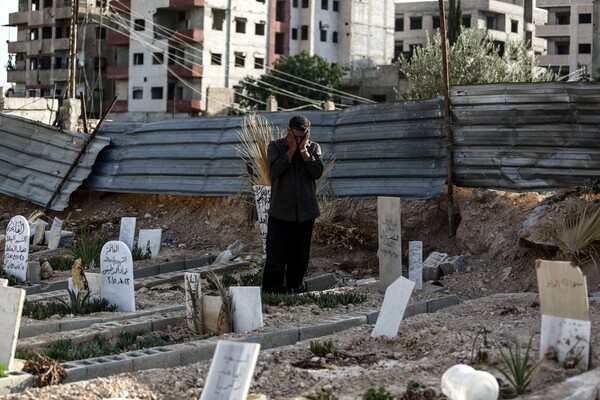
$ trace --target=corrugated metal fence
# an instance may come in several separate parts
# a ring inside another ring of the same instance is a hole
[[[506,84],[454,87],[451,92],[453,124],[453,175],[456,186],[503,189],[516,191],[549,190],[573,187],[600,176],[600,86],[596,84],[560,83],[537,83],[533,84]],[[247,191],[246,181],[242,177],[247,169],[234,150],[242,121],[241,116],[176,120],[145,124],[104,124],[99,133],[110,138],[110,145],[102,150],[107,141],[98,136],[84,163],[53,208],[63,209],[69,196],[93,165],[92,172],[84,185],[96,191],[198,195],[230,195]],[[335,166],[331,174],[331,188],[336,196],[397,196],[405,198],[431,198],[441,194],[446,180],[445,140],[442,100],[360,106],[341,111],[303,113],[313,122],[312,138],[321,144],[326,154],[335,157]],[[0,126],[0,192],[44,204],[80,146],[82,136],[61,134],[53,128],[3,116]],[[262,114],[282,131],[294,112]]]

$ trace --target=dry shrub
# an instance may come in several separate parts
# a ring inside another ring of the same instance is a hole
[[[267,153],[269,143],[275,139],[274,131],[274,127],[267,119],[262,116],[253,113],[244,116],[241,126],[241,130],[237,132],[237,136],[240,141],[240,145],[235,146],[236,153],[245,161],[248,169],[247,177],[251,186],[258,185],[271,185]]]
[[[600,259],[600,206],[597,204],[588,204],[568,216],[562,225],[559,225],[553,235],[554,241],[559,248],[562,258],[583,265],[590,263],[590,262],[597,266]]]

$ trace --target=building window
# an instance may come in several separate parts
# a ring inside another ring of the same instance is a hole
[[[324,10],[328,10],[328,0],[321,0],[321,9]]]
[[[245,57],[246,57],[245,53],[240,52],[236,52],[234,53],[235,57],[235,67],[244,67],[245,65]]]
[[[51,57],[41,57],[39,60],[39,69],[42,70],[50,70],[52,66],[51,63]]]
[[[255,57],[254,62],[254,68],[257,69],[263,69],[264,67],[264,57]]]
[[[94,67],[97,71],[99,69],[103,71],[106,69],[107,63],[107,59],[104,57],[94,57],[93,62],[94,60]]]
[[[211,53],[211,65],[222,65],[222,54],[218,53]]]
[[[371,100],[376,101],[374,102],[382,103],[386,102],[387,98],[385,94],[374,94],[371,96]]]
[[[95,28],[96,38],[97,40],[101,40],[106,39],[106,31],[107,33],[106,27],[97,27]]]
[[[143,65],[144,63],[144,54],[142,53],[134,53],[133,56],[133,64],[136,65]]]
[[[163,87],[152,87],[151,90],[151,99],[155,100],[159,99],[163,99]]]
[[[432,23],[433,29],[439,29],[440,27],[440,17],[438,16],[432,16]]]
[[[579,54],[591,54],[591,44],[589,43],[581,43],[578,45],[579,49]]]
[[[334,43],[338,43],[338,33],[337,31],[333,31],[332,34],[332,42]]]
[[[52,37],[52,27],[43,27],[42,30],[42,39],[51,39]]]
[[[298,38],[298,29],[296,28],[292,28],[291,31],[291,39],[293,40],[297,40]]]
[[[297,8],[298,6],[298,0],[293,0],[292,3],[292,7]]]
[[[570,13],[556,13],[556,24],[559,25],[569,25],[570,23]]]
[[[402,17],[400,18],[396,18],[395,21],[395,30],[396,32],[400,32],[404,31],[404,18]]]
[[[579,23],[582,24],[589,24],[592,22],[592,18],[591,13],[580,13],[579,16]]]
[[[275,36],[275,54],[284,54],[284,50],[285,36],[283,33],[276,33]]]
[[[223,29],[224,22],[225,18],[225,10],[212,8],[212,15],[213,23],[212,28],[213,30],[222,31]]]
[[[44,3],[44,8],[52,8],[53,4],[53,0],[45,0]]]
[[[161,52],[155,52],[154,54],[153,52],[152,64],[155,65],[159,65],[164,63],[164,54]]]
[[[32,0],[31,3],[31,11],[38,11],[40,8],[40,0]]]
[[[327,40],[327,31],[323,29],[321,29],[320,32],[320,41],[322,42],[326,42]]]
[[[497,26],[497,19],[495,15],[486,15],[486,28],[488,29],[495,30],[497,29],[496,24]]]
[[[30,29],[29,34],[29,40],[31,41],[38,40],[39,38],[39,33],[37,28],[33,28],[35,29]]]
[[[570,44],[569,42],[556,42],[555,45],[555,54],[560,55],[567,55],[569,54],[569,50]]]
[[[308,40],[308,25],[302,25],[301,28],[301,40]]]
[[[422,17],[410,17],[410,29],[413,30],[418,30],[422,29]]]
[[[143,19],[135,19],[134,22],[134,30],[138,31],[142,31],[145,30],[145,20]]]
[[[56,39],[65,38],[70,36],[70,27],[64,26],[56,26],[55,31],[55,37]]]
[[[464,15],[462,18],[462,26],[466,28],[470,28],[471,26],[471,16],[469,15]]]
[[[248,20],[241,18],[236,18],[235,23],[236,21],[236,32],[239,33],[245,33],[246,31],[246,21]]]
[[[283,22],[285,21],[285,1],[279,0],[276,2],[276,6],[275,15],[276,21]]]
[[[38,59],[36,58],[31,58],[30,61],[30,70],[37,70],[38,68]]]
[[[139,87],[133,87],[132,92],[132,98],[135,99],[143,99],[143,88]]]
[[[338,12],[339,10],[339,0],[333,0],[332,6],[332,10],[335,12]]]
[[[302,8],[308,8],[309,6],[309,0],[302,0]]]
[[[255,23],[255,35],[262,36],[266,35],[265,34],[265,23],[263,22],[259,22],[261,23]]]
[[[518,21],[514,20],[511,20],[511,32],[514,33],[518,33]]]

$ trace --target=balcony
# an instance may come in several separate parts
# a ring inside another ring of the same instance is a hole
[[[9,21],[8,25],[10,26],[14,26],[26,24],[28,23],[28,12],[14,12],[9,14]]]
[[[185,8],[204,7],[205,0],[169,0],[169,7],[172,8],[180,8],[178,9]]]
[[[194,100],[176,100],[175,102],[173,100],[167,100],[167,112],[188,113],[192,113],[201,111],[201,100],[192,99]],[[175,110],[174,109],[174,103],[175,103]]]
[[[37,79],[44,84],[47,84],[57,82],[64,82],[68,81],[69,75],[69,69],[57,69],[53,70],[38,70],[39,74]]]
[[[28,43],[29,42],[23,41],[15,41],[13,42],[9,42],[8,45],[8,53],[27,53],[29,48]]]
[[[109,7],[110,11],[115,12],[120,12],[129,13],[131,8],[131,0],[111,0],[109,4]]]
[[[21,83],[25,83],[26,79],[26,73],[25,69],[15,69],[11,70],[7,70],[7,82]]]
[[[125,33],[121,32],[115,32],[107,35],[107,39],[106,39],[108,44],[114,46],[125,46],[129,45],[129,35]]]
[[[540,66],[567,67],[568,69],[569,63],[569,55],[561,55],[552,54],[548,55],[544,55],[538,56],[538,62]]]
[[[189,42],[193,42],[200,43],[204,41],[204,35],[202,29],[178,29],[175,33],[171,38],[171,40],[181,42],[179,41]]]
[[[569,31],[570,25],[536,25],[535,30],[535,36],[542,38],[557,37],[569,37],[570,35]]]
[[[187,64],[185,65],[170,65],[168,68],[170,78],[171,77],[176,76],[182,78],[201,78],[203,75],[203,66],[196,64]]]
[[[129,77],[129,70],[128,66],[123,67],[119,67],[109,66],[106,73],[107,75],[107,79],[119,80],[128,79]]]

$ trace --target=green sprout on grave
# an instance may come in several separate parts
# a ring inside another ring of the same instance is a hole
[[[341,350],[338,347],[332,340],[323,342],[315,341],[310,341],[310,352],[316,356],[320,357],[324,357],[328,354],[332,354],[334,356],[338,356],[342,354]]]
[[[382,386],[377,389],[377,390],[373,388],[368,389],[363,396],[363,400],[394,400],[394,398],[391,393],[386,390],[383,386]]]
[[[107,231],[103,228],[100,232],[93,235],[86,224],[82,228],[78,239],[70,249],[70,253],[73,258],[82,260],[82,269],[88,269],[100,266],[100,254],[103,246],[108,241],[109,235]]]
[[[534,363],[531,357],[533,334],[531,334],[525,351],[522,355],[521,345],[518,337],[513,344],[510,344],[505,348],[496,343],[496,345],[503,359],[505,367],[494,366],[504,377],[509,383],[517,395],[525,392],[532,381],[533,376],[540,364],[542,360]]]
[[[0,378],[3,378],[7,376],[7,373],[8,369],[6,365],[4,363],[0,362]]]

